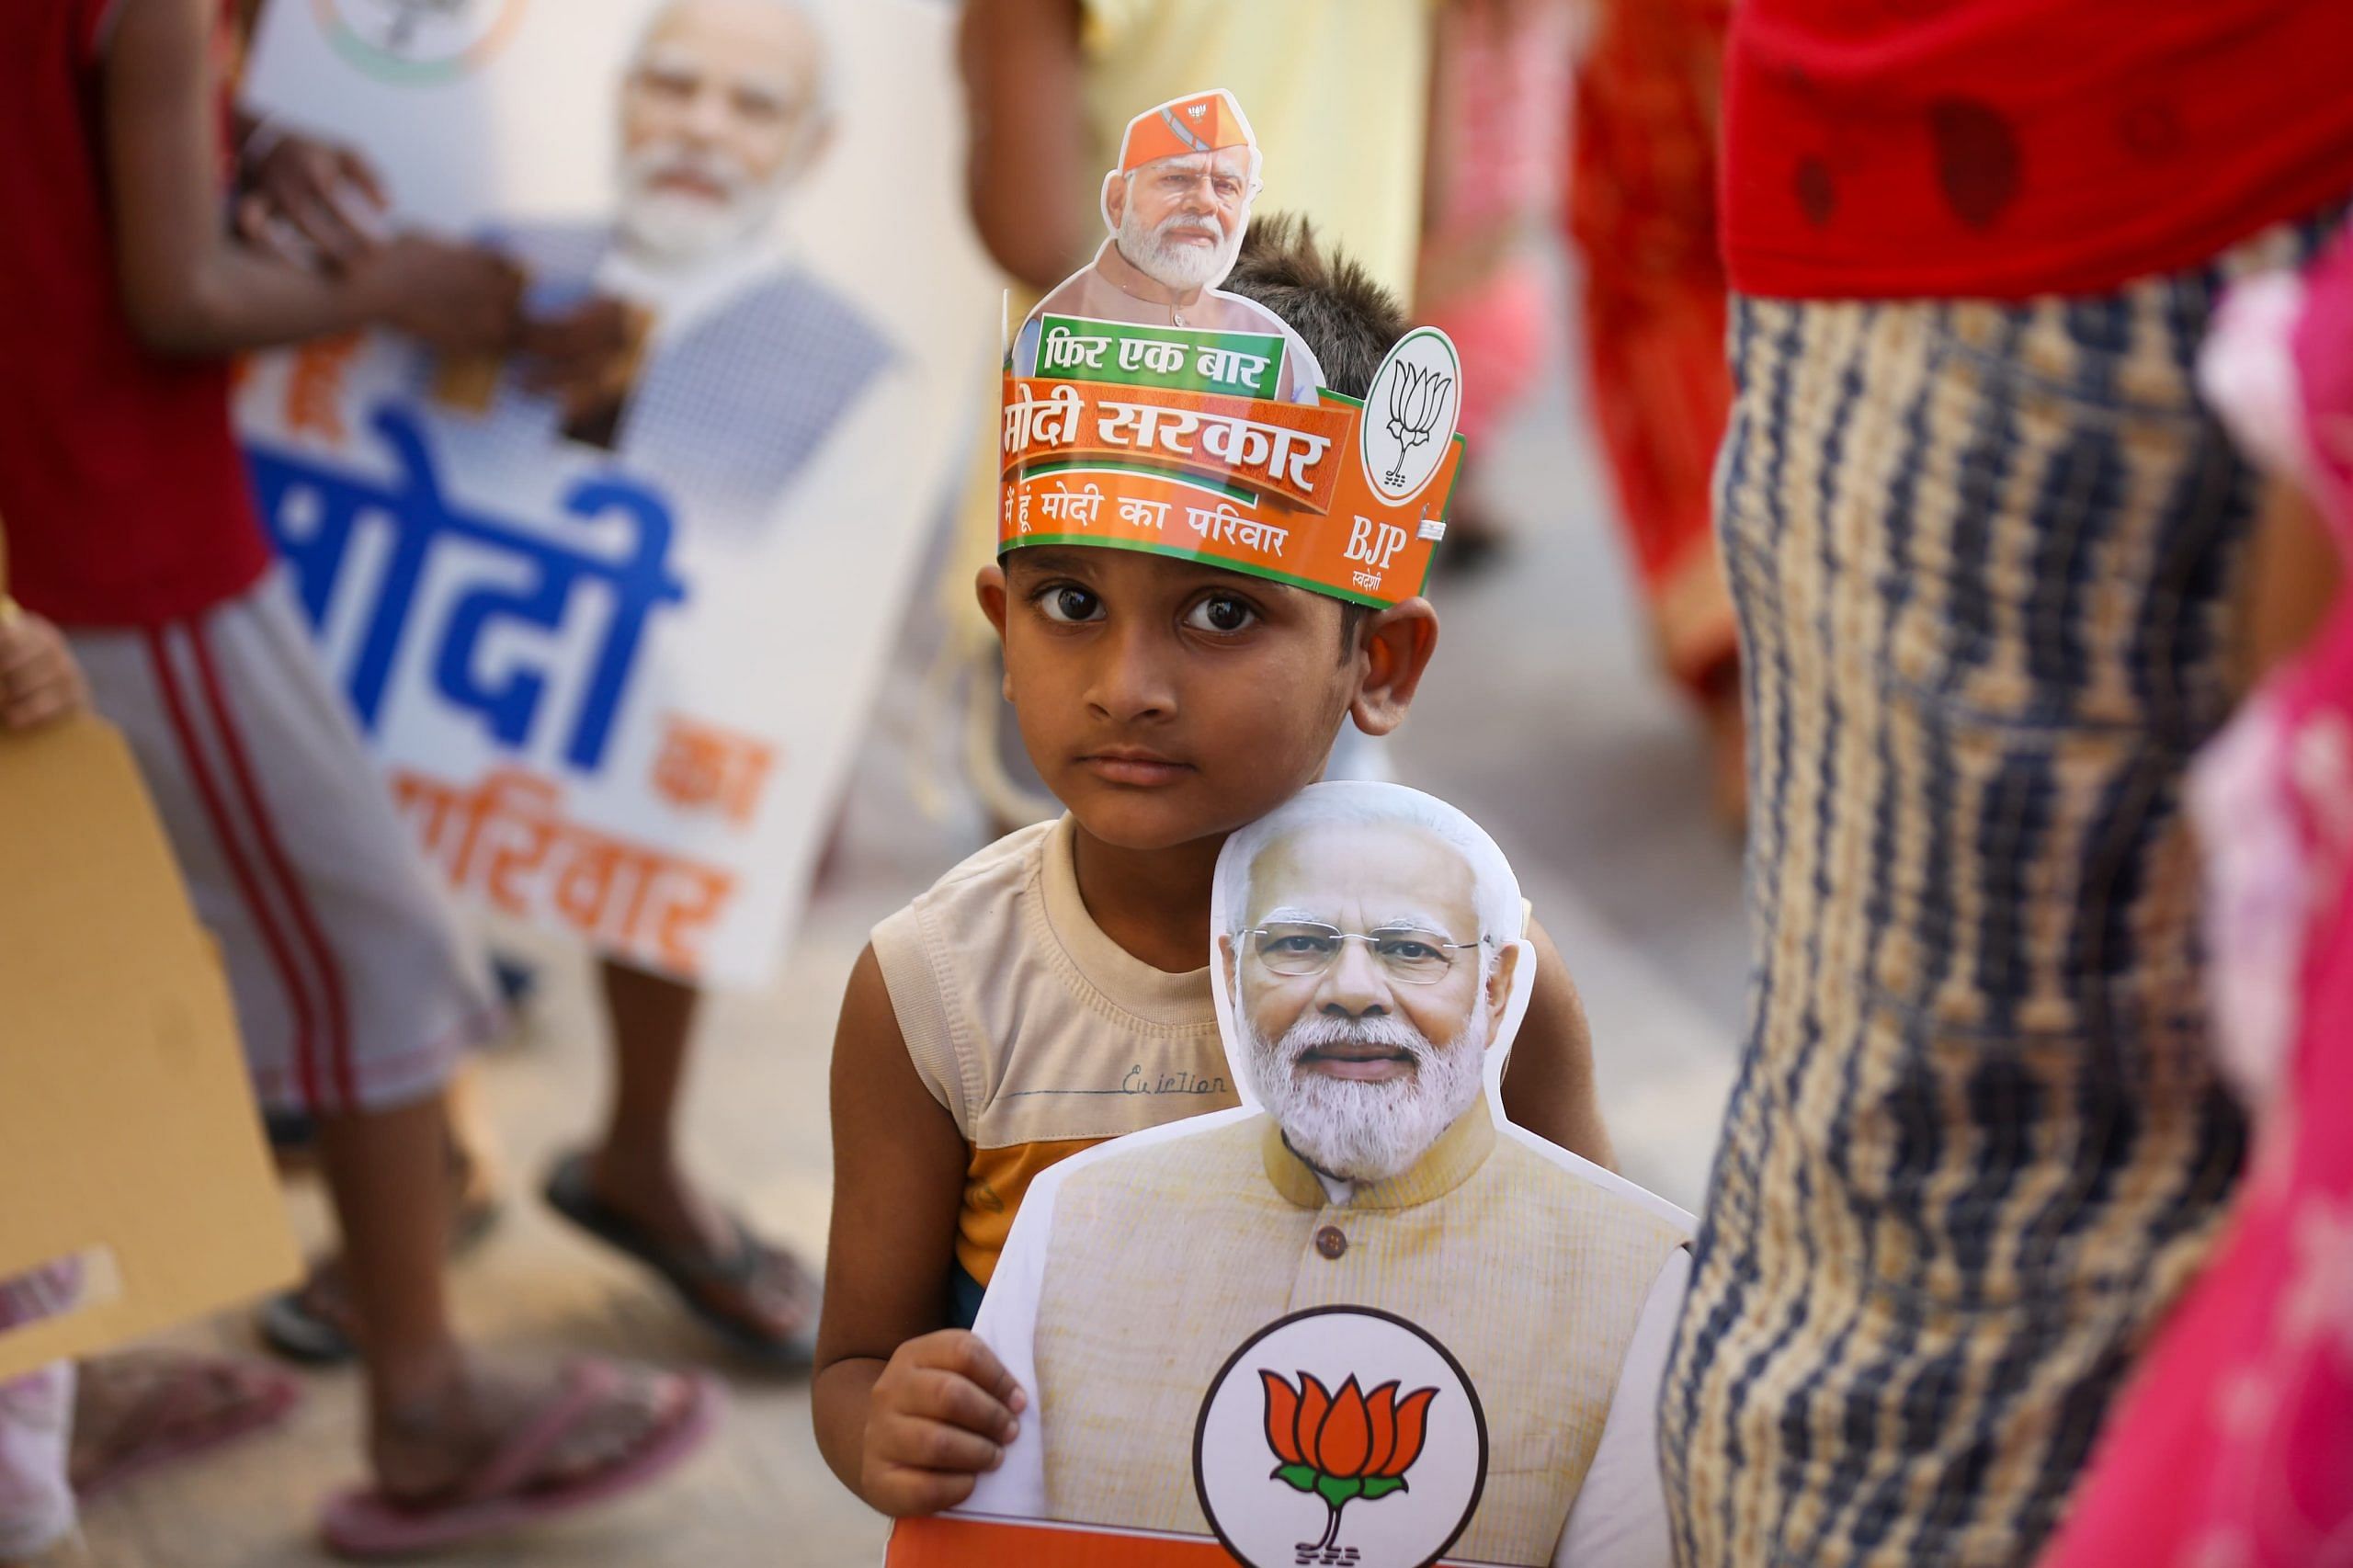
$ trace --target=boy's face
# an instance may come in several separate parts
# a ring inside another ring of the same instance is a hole
[[[1336,599],[1211,566],[1126,550],[1025,547],[1005,557],[1002,600],[994,600],[984,573],[983,601],[1003,633],[1006,684],[1030,758],[1049,788],[1098,840],[1130,849],[1158,849],[1226,833],[1258,817],[1316,778],[1360,682],[1361,657],[1343,657],[1342,607]]]

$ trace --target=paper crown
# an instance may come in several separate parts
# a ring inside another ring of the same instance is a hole
[[[1421,592],[1461,454],[1460,358],[1444,333],[1427,327],[1409,332],[1383,358],[1363,403],[1324,388],[1315,348],[1264,305],[1215,288],[1224,278],[1156,249],[1130,256],[1107,199],[1105,221],[1113,233],[1093,261],[1048,295],[1029,315],[1007,355],[1002,399],[1000,552],[1039,544],[1096,544],[1201,561],[1367,605],[1387,607]],[[1251,142],[1249,126],[1233,95],[1219,88],[1171,100],[1131,119],[1122,149],[1122,166]],[[1247,224],[1247,204],[1221,217],[1196,210],[1195,225]],[[1148,217],[1154,223],[1188,215],[1181,206]]]
[[[1119,168],[1129,174],[1147,164],[1167,157],[1210,153],[1235,146],[1256,147],[1254,134],[1235,98],[1225,89],[1213,89],[1171,100],[1146,111],[1130,121],[1122,138]]]
[[[1416,329],[1392,350],[1363,404],[1325,389],[1312,404],[1201,390],[1199,381],[1246,381],[1252,361],[1267,364],[1267,353],[1202,340],[1223,335],[1090,320],[1051,324],[1044,355],[1080,356],[1089,376],[1006,376],[1001,437],[1000,552],[1028,546],[1092,544],[1195,560],[1381,608],[1422,592],[1463,445],[1452,428],[1460,403],[1460,369],[1450,341],[1434,328]]]

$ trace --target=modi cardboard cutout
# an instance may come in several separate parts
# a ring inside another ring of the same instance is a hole
[[[1443,332],[1416,328],[1390,353],[1361,402],[1328,389],[1314,352],[1295,330],[1265,307],[1220,287],[1237,260],[1259,184],[1261,154],[1242,108],[1230,92],[1216,88],[1171,100],[1138,115],[1125,130],[1119,165],[1105,175],[1101,209],[1108,234],[1091,262],[1045,297],[1017,332],[1006,356],[1002,423],[1000,549],[1089,542],[1204,561],[1373,607],[1390,606],[1421,592],[1461,452],[1460,358]]]
[[[1030,1396],[1018,1435],[960,1511],[898,1528],[892,1563],[1220,1563],[1267,1568],[1415,1568],[1438,1562],[1633,1567],[1669,1561],[1651,1417],[1687,1270],[1689,1215],[1506,1119],[1500,1077],[1533,983],[1535,961],[1517,880],[1494,841],[1451,805],[1398,785],[1318,784],[1228,840],[1216,869],[1212,953],[1220,1026],[1240,1107],[1108,1142],[1048,1171],[1030,1187],[975,1327]]]

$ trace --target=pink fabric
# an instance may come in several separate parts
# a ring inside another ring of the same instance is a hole
[[[2309,652],[2272,680],[2197,770],[2192,804],[2210,851],[2218,1018],[2227,1062],[2257,1111],[2256,1160],[2229,1232],[2208,1271],[2167,1325],[2110,1421],[2072,1517],[2044,1560],[2045,1568],[2282,1568],[2353,1563],[2353,1140],[2345,1125],[2353,1093],[2353,605],[2343,601]],[[2240,430],[2251,450],[2278,452],[2314,496],[2348,559],[2353,559],[2353,244],[2343,240],[2306,278],[2298,311],[2284,316],[2259,303],[2219,323],[2214,365],[2203,382],[2234,428],[2278,415],[2281,376],[2292,386],[2300,429]]]
[[[2353,557],[2353,229],[2349,229],[2309,273],[2304,311],[2293,332],[2293,359],[2303,393],[2306,445],[2318,474],[2313,492],[2347,555]]]
[[[60,1362],[0,1385],[0,1562],[38,1557],[68,1535],[76,1524],[75,1500],[66,1474],[74,1381],[72,1365]],[[52,1316],[73,1306],[79,1296],[82,1272],[77,1260],[67,1260],[0,1280],[0,1333]]]
[[[1442,22],[1436,67],[1444,78],[1437,102],[1449,107],[1447,122],[1432,126],[1426,259],[1444,259],[1459,250],[1478,253],[1499,234],[1508,236],[1494,267],[1467,287],[1417,301],[1423,318],[1452,337],[1465,364],[1461,434],[1480,443],[1521,399],[1540,370],[1557,306],[1526,244],[1558,185],[1564,150],[1562,105],[1569,90],[1571,9],[1558,0],[1473,0],[1451,8]]]
[[[1438,68],[1449,76],[1443,97],[1456,107],[1455,123],[1439,129],[1434,141],[1443,165],[1433,186],[1432,228],[1447,230],[1540,214],[1558,185],[1564,147],[1563,104],[1570,89],[1572,10],[1556,0],[1482,0],[1454,8],[1443,20]]]
[[[1541,368],[1555,308],[1553,295],[1533,261],[1522,258],[1505,265],[1482,289],[1427,310],[1426,322],[1445,331],[1456,345],[1466,367],[1459,429],[1475,448],[1520,402]]]
[[[74,1374],[71,1363],[60,1362],[0,1385],[0,1562],[37,1558],[63,1540],[75,1527],[78,1513],[68,1476],[71,1416],[74,1403]]]

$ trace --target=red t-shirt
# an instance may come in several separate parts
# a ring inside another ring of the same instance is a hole
[[[9,591],[29,608],[65,624],[96,627],[153,624],[193,615],[253,585],[270,561],[231,425],[227,363],[210,359],[165,359],[139,345],[129,328],[119,293],[99,130],[98,51],[111,0],[0,0],[0,529],[7,542]]]
[[[1727,57],[1722,224],[1730,278],[1745,293],[1790,298],[2001,297],[2108,291],[2133,278],[2192,267],[2254,232],[2353,194],[2353,0],[1744,0],[1735,7]]]

